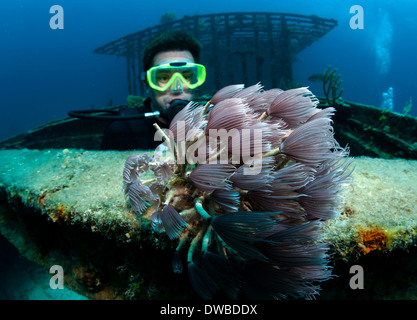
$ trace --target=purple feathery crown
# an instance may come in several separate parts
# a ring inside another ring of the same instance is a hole
[[[347,149],[340,147],[334,137],[331,117],[336,110],[331,107],[319,109],[317,99],[306,87],[287,90],[273,89],[264,91],[261,84],[246,88],[242,85],[232,85],[219,90],[205,106],[191,102],[175,116],[168,131],[158,130],[166,142],[152,157],[145,153],[133,155],[126,160],[123,176],[124,191],[135,213],[150,217],[152,226],[156,232],[165,232],[171,240],[179,241],[173,257],[173,271],[179,274],[183,269],[183,259],[187,262],[188,276],[195,291],[204,299],[210,299],[220,292],[233,299],[246,298],[264,299],[313,298],[319,291],[318,282],[327,280],[332,272],[328,266],[327,245],[319,241],[321,222],[332,218],[340,212],[341,192],[352,171]],[[152,178],[145,181],[138,179],[146,172],[153,172]],[[161,157],[164,149],[167,157]]]

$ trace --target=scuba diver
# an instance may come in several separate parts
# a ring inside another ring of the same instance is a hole
[[[154,141],[155,130],[152,124],[156,123],[162,128],[168,128],[171,121],[177,113],[185,107],[193,97],[194,90],[205,82],[206,74],[205,67],[199,63],[201,46],[199,42],[184,31],[167,31],[153,37],[146,46],[143,57],[143,74],[142,79],[148,91],[149,95],[142,106],[134,108],[122,107],[119,112],[120,117],[127,116],[144,115],[142,119],[112,121],[106,128],[101,146],[101,150],[155,149],[162,141]]]

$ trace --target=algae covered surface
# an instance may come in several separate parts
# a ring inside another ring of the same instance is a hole
[[[352,175],[354,183],[346,188],[345,201],[342,214],[323,225],[323,240],[331,244],[335,254],[344,259],[349,259],[352,254],[366,254],[375,250],[390,251],[396,248],[405,248],[414,244],[417,231],[417,161],[399,159],[389,160],[361,157],[355,159],[355,169]]]
[[[104,234],[108,237],[124,241],[130,241],[139,235],[141,226],[135,214],[131,209],[121,190],[123,166],[126,158],[137,152],[89,151],[70,149],[30,150],[0,150],[0,187],[8,197],[19,197],[27,207],[39,209],[53,220],[71,224],[80,224],[96,232]],[[323,224],[323,241],[328,242],[338,258],[349,259],[351,255],[366,254],[374,250],[391,250],[398,247],[406,247],[413,244],[417,231],[417,161],[403,160],[389,160],[361,157],[355,158],[352,184],[345,186],[344,195],[345,203],[341,205],[342,214]]]
[[[53,264],[62,263],[67,271],[68,285],[76,291],[95,299],[135,298],[146,299],[161,298],[161,291],[169,294],[178,292],[178,282],[184,282],[183,278],[173,279],[168,269],[174,244],[170,245],[163,235],[153,232],[146,214],[141,219],[131,208],[122,191],[123,169],[126,158],[137,152],[89,151],[73,149],[29,150],[0,150],[0,231],[25,256],[46,268]],[[340,205],[341,214],[331,220],[322,223],[322,236],[320,240],[329,244],[332,261],[346,261],[351,265],[362,257],[372,256],[375,251],[383,255],[379,258],[390,262],[390,252],[405,252],[415,245],[417,229],[417,161],[403,160],[388,160],[359,157],[354,160],[355,169],[352,174],[352,183],[344,185],[343,201]],[[182,286],[181,297],[188,297],[191,289],[187,286]],[[47,241],[43,240],[45,233],[51,233]],[[106,279],[105,274],[115,277]],[[39,233],[34,232],[36,228],[40,229]],[[22,222],[26,228],[19,227]]]
[[[138,227],[136,218],[127,208],[126,202],[121,191],[121,176],[125,160],[132,152],[95,152],[73,149],[25,150],[8,150],[0,152],[0,180],[1,186],[9,196],[19,196],[26,206],[36,208],[49,215],[53,221],[62,221],[72,224],[83,224],[96,232],[101,232],[111,236],[117,236],[122,230],[125,236],[134,229]]]

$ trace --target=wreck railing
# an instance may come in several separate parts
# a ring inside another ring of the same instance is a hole
[[[212,14],[193,16],[188,16],[172,22],[162,24],[139,31],[110,42],[98,48],[94,52],[100,54],[115,55],[119,57],[126,57],[128,92],[135,95],[144,95],[144,86],[142,80],[142,55],[146,44],[150,38],[160,32],[170,29],[187,31],[199,40],[203,46],[201,61],[207,68],[207,80],[204,86],[205,90],[217,90],[226,85],[233,83],[242,83],[249,85],[261,81],[266,88],[281,87],[292,81],[292,65],[297,54],[337,26],[337,21],[333,19],[325,19],[313,15],[309,16],[296,14],[259,12],[241,12],[237,13]]]

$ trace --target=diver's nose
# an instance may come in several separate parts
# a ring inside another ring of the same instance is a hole
[[[179,92],[184,91],[184,89],[182,85],[182,83],[178,77],[171,86],[171,91],[174,92]]]

